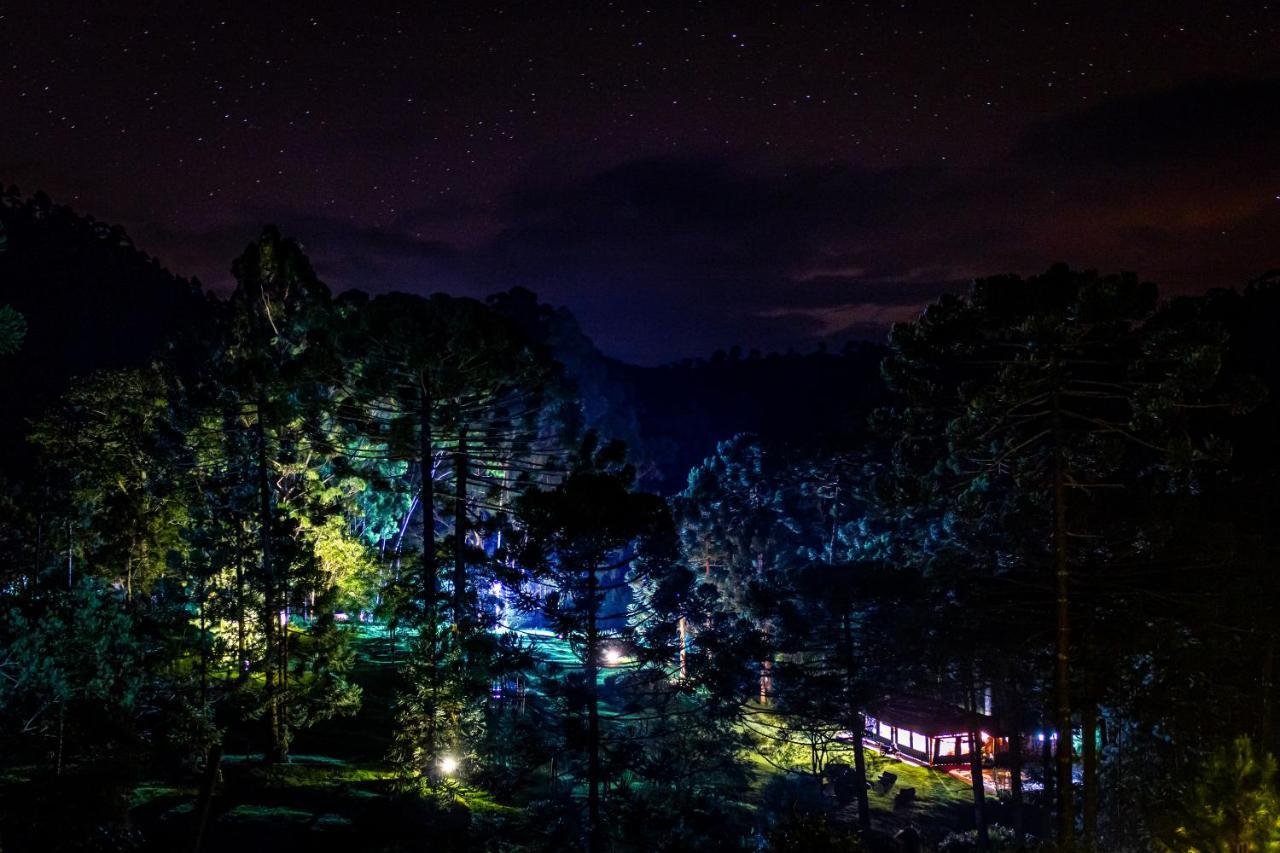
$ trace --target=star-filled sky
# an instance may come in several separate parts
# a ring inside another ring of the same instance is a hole
[[[302,240],[330,287],[482,295],[519,284],[571,309],[607,354],[651,364],[736,344],[766,350],[884,336],[890,323],[913,316],[927,300],[980,274],[1040,271],[1052,262],[1140,273],[1173,293],[1241,283],[1280,263],[1280,10],[1265,2],[779,2],[551,2],[284,3],[64,2],[0,4],[0,179],[126,226],[140,247],[216,291],[230,288],[229,262],[267,221]]]

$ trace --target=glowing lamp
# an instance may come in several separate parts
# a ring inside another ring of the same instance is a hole
[[[607,666],[615,666],[622,660],[622,654],[617,648],[611,647],[604,650],[604,659]]]
[[[439,764],[441,772],[447,776],[453,775],[458,770],[458,763],[457,759],[451,756],[445,756],[440,759]]]

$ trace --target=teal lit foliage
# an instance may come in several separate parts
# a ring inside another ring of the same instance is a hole
[[[9,355],[18,350],[26,334],[26,322],[23,315],[9,305],[0,306],[0,356]]]
[[[160,591],[146,611],[128,606],[121,593],[92,578],[84,578],[67,590],[65,574],[57,571],[42,579],[35,599],[11,605],[0,621],[0,742],[6,743],[5,763],[22,768],[20,777],[0,780],[0,837],[17,851],[37,843],[50,849],[68,849],[49,839],[75,839],[85,851],[129,849],[138,840],[128,818],[131,788],[150,770],[181,771],[185,759],[202,750],[212,736],[182,676],[171,669],[174,652],[184,646],[185,617],[170,591]]]
[[[29,611],[14,607],[7,614],[0,665],[0,711],[11,734],[34,733],[68,765],[77,759],[82,750],[98,749],[114,739],[102,736],[135,712],[145,687],[144,646],[118,595],[98,582],[86,578],[69,591],[50,591],[46,607]],[[92,728],[66,730],[68,716],[78,724],[92,724]]]
[[[619,443],[599,445],[589,434],[568,477],[554,489],[528,492],[516,505],[525,540],[518,559],[546,593],[524,601],[566,639],[578,663],[562,673],[546,671],[543,678],[563,728],[566,757],[560,764],[587,788],[589,843],[596,850],[609,838],[627,845],[627,828],[660,801],[667,805],[649,824],[669,824],[674,837],[697,837],[706,827],[700,815],[733,813],[729,800],[746,782],[738,757],[743,745],[738,697],[749,688],[750,635],[737,620],[716,615],[714,589],[699,587],[679,551],[675,529],[664,501],[634,489],[634,473]],[[698,640],[681,650],[681,625],[696,626]],[[622,650],[625,663],[610,667],[608,651]]]

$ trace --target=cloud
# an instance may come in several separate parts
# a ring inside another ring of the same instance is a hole
[[[1078,171],[1083,164],[1107,173],[1123,170],[1151,171],[1171,162],[1201,161],[1238,155],[1242,150],[1273,145],[1280,134],[1280,79],[1212,79],[1192,81],[1171,89],[1130,95],[1110,100],[1076,114],[1038,122],[1025,132],[1012,154],[1015,162],[1036,167]]]
[[[850,166],[801,167],[767,172],[720,160],[664,158],[625,163],[572,184],[518,189],[501,213],[502,229],[494,239],[468,255],[473,276],[495,288],[517,283],[574,309],[587,329],[611,351],[646,361],[707,351],[736,342],[765,349],[812,343],[857,323],[855,304],[867,304],[866,323],[877,324],[881,305],[917,305],[951,283],[918,276],[918,261],[892,256],[880,250],[913,221],[913,200],[929,193],[940,176],[927,170],[874,171]],[[817,317],[814,311],[839,307],[847,323]]]
[[[465,287],[466,282],[458,273],[459,250],[447,242],[419,239],[398,230],[358,226],[336,219],[279,208],[250,207],[237,212],[236,222],[196,231],[182,231],[150,223],[134,227],[135,239],[177,271],[199,276],[206,286],[217,292],[227,292],[235,286],[230,275],[231,262],[255,239],[265,224],[273,224],[303,245],[320,276],[336,291],[356,288],[378,293],[396,289],[432,292]]]

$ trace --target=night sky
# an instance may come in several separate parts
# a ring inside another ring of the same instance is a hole
[[[1280,10],[1261,2],[958,3],[551,3],[179,3],[0,4],[0,179],[127,227],[140,247],[216,290],[228,289],[230,261],[267,221],[302,240],[331,287],[482,295],[520,284],[571,308],[606,353],[652,364],[737,343],[768,350],[857,337],[876,339],[935,295],[982,273],[1039,271],[1053,262],[1138,272],[1174,293],[1240,283],[1280,263]]]

